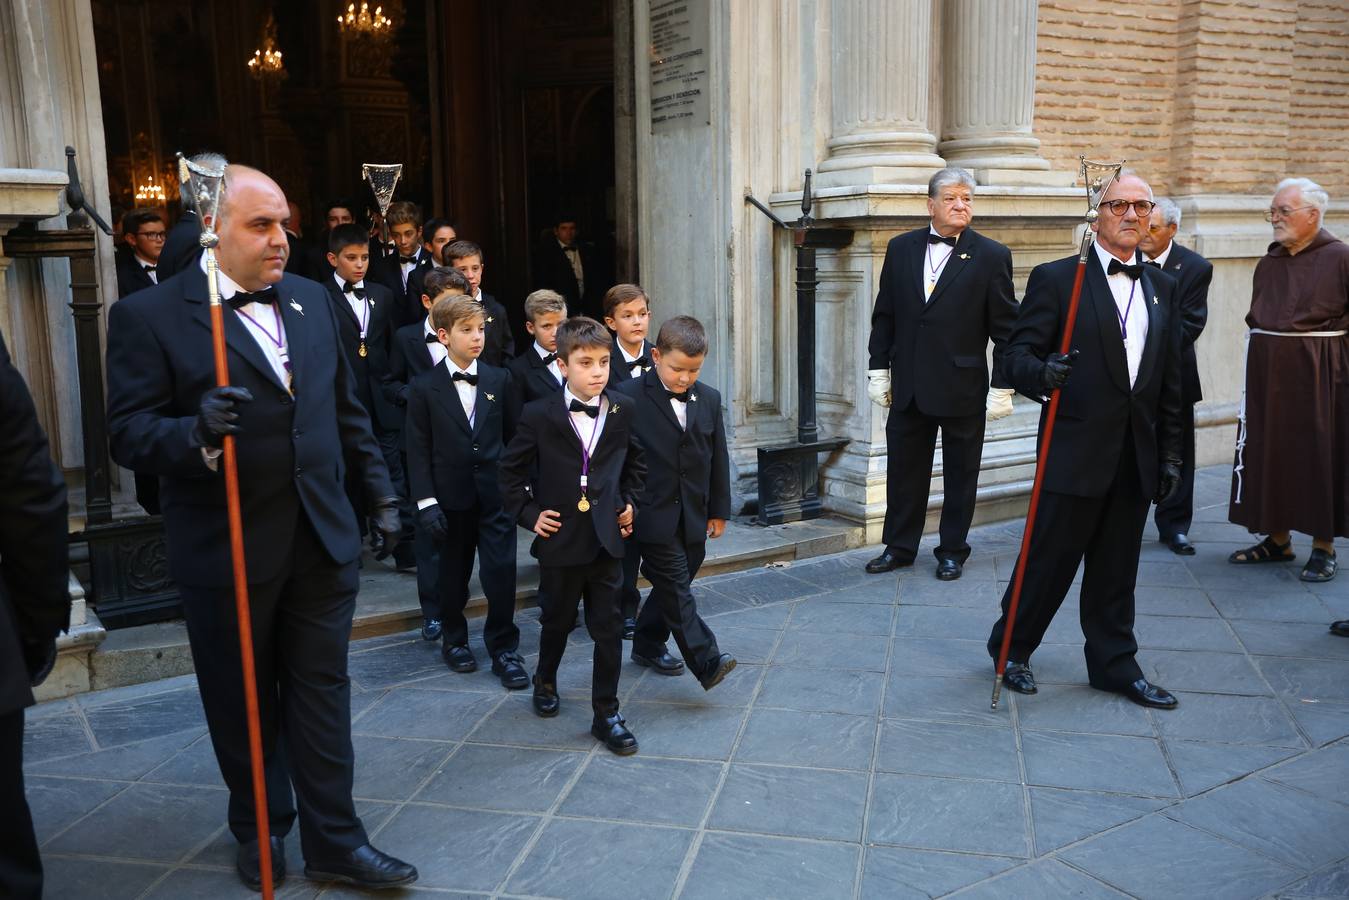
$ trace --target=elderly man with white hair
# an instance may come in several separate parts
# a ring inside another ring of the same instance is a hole
[[[1300,576],[1303,581],[1326,582],[1337,571],[1333,538],[1349,536],[1349,335],[1349,247],[1321,226],[1329,197],[1319,185],[1302,177],[1280,181],[1266,217],[1273,225],[1274,242],[1255,268],[1251,308],[1245,320],[1250,328],[1242,420],[1239,431],[1229,510],[1229,520],[1266,536],[1254,546],[1234,552],[1229,558],[1235,565],[1286,562],[1296,559],[1290,532],[1296,531],[1312,536],[1312,550]],[[1335,633],[1349,636],[1349,621],[1332,624]]]

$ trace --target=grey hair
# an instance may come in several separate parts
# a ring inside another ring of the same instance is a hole
[[[1155,200],[1156,206],[1155,213],[1159,215],[1162,225],[1169,226],[1173,225],[1177,227],[1181,224],[1182,216],[1181,210],[1170,198],[1160,197]]]
[[[1319,217],[1323,218],[1329,203],[1329,195],[1320,185],[1309,179],[1302,177],[1291,177],[1280,180],[1275,189],[1275,195],[1287,188],[1297,187],[1303,200],[1317,209]]]
[[[941,169],[932,176],[928,184],[928,195],[929,199],[935,199],[943,187],[955,184],[964,184],[973,192],[976,188],[976,182],[972,173],[968,170],[961,167],[952,166]]]
[[[203,152],[187,158],[191,163],[205,169],[215,171],[224,169],[227,164],[226,158],[221,154],[214,152]],[[180,187],[180,197],[183,211],[197,211],[195,199],[192,195],[188,184],[182,183]]]

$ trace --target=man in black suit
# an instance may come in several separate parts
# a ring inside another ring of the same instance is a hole
[[[69,626],[67,507],[65,484],[51,457],[28,389],[12,362],[0,336],[0,421],[6,423],[0,433],[0,811],[0,896],[36,900],[42,896],[43,873],[29,808],[25,798],[22,765],[25,708],[35,703],[31,688],[43,680],[55,660],[57,635]]]
[[[868,394],[874,402],[891,409],[887,421],[887,509],[882,535],[884,551],[865,566],[868,573],[883,573],[914,563],[925,520],[937,431],[942,432],[944,500],[941,516],[936,576],[944,581],[959,578],[971,550],[966,540],[973,515],[986,421],[1010,414],[1012,392],[999,369],[1006,341],[1016,315],[1010,250],[970,228],[975,180],[969,171],[952,166],[933,175],[928,186],[929,226],[896,237],[889,242],[883,265],[869,343]],[[985,355],[990,339],[994,343],[992,388]]]
[[[157,264],[157,282],[163,282],[196,262],[201,253],[200,238],[202,224],[197,214],[195,203],[188,183],[182,183],[180,187],[181,215],[168,234]],[[207,171],[217,171],[226,164],[224,157],[217,153],[205,152],[190,157],[190,161]]]
[[[1080,592],[1080,611],[1089,683],[1097,689],[1122,693],[1141,706],[1175,708],[1176,698],[1146,680],[1135,658],[1134,595],[1142,532],[1151,500],[1168,500],[1180,483],[1181,404],[1183,320],[1172,278],[1143,265],[1137,250],[1153,205],[1151,188],[1137,176],[1124,174],[1109,187],[1100,205],[1094,246],[1090,249],[1070,354],[1058,353],[1078,261],[1076,256],[1037,266],[1030,275],[1025,297],[1005,354],[1004,371],[1011,384],[1027,397],[1042,398],[1061,389],[1052,446],[1042,464],[1042,489],[1003,683],[1026,695],[1037,692],[1029,661],[1073,582],[1079,563],[1086,561]],[[1003,615],[994,626],[986,645],[995,661],[1000,654],[1011,586],[1003,597]]]
[[[1192,520],[1195,459],[1194,404],[1203,398],[1197,366],[1195,343],[1205,327],[1207,318],[1207,296],[1213,273],[1213,265],[1197,253],[1176,243],[1174,239],[1181,220],[1181,210],[1169,198],[1158,198],[1157,206],[1149,220],[1148,231],[1139,244],[1147,264],[1161,269],[1176,280],[1178,301],[1183,322],[1182,351],[1182,477],[1180,487],[1170,500],[1157,505],[1154,518],[1160,540],[1178,555],[1194,555],[1195,549],[1187,537]]]
[[[229,166],[218,214],[220,288],[231,386],[216,387],[205,264],[116,304],[110,309],[108,333],[108,418],[112,455],[119,464],[160,475],[170,573],[180,589],[197,679],[216,756],[229,793],[229,825],[239,845],[235,866],[246,885],[261,884],[223,477],[218,463],[224,436],[234,433],[251,608],[274,876],[284,877],[283,838],[297,817],[291,787],[298,797],[301,838],[308,877],[377,886],[411,883],[417,870],[372,848],[352,802],[353,767],[347,652],[358,584],[359,532],[342,484],[347,464],[359,469],[379,527],[394,541],[399,532],[396,499],[340,343],[336,317],[323,286],[282,272],[289,246],[282,225],[289,212],[277,183],[255,169]]]
[[[116,266],[119,298],[156,284],[158,279],[158,261],[165,244],[167,233],[166,225],[158,213],[153,210],[141,209],[127,213],[122,219],[122,237],[124,244],[117,255]]]
[[[551,236],[547,237],[536,246],[534,257],[533,280],[536,289],[546,288],[560,293],[565,299],[569,310],[575,315],[583,315],[599,319],[603,312],[593,300],[600,285],[595,284],[594,277],[588,278],[587,266],[594,268],[591,256],[578,239],[579,230],[576,218],[568,213],[562,213],[552,228]]]
[[[530,345],[506,365],[522,392],[525,403],[554,394],[562,390],[565,378],[558,361],[557,344],[557,330],[566,319],[568,310],[564,298],[555,291],[544,289],[530,293],[524,305],[527,332],[533,339]]]
[[[485,293],[481,287],[484,270],[482,247],[472,241],[457,240],[444,247],[442,254],[446,263],[468,279],[470,286],[469,295],[483,306],[485,312],[486,332],[486,342],[482,357],[490,366],[505,366],[515,355],[515,344],[506,309],[493,295]]]

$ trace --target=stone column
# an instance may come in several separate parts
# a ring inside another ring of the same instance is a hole
[[[979,184],[1046,184],[1057,180],[1049,173],[1050,164],[1039,156],[1040,142],[1031,134],[1034,105],[1037,16],[1038,0],[947,0],[943,18],[942,64],[943,82],[943,139],[938,149],[948,164],[972,169]]]
[[[929,123],[932,64],[933,0],[848,0],[832,3],[832,136],[827,143],[829,157],[819,165],[820,185],[924,182],[944,162],[935,152],[937,142]]]

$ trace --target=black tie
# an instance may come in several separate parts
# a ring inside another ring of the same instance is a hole
[[[665,392],[669,399],[678,401],[686,404],[689,400],[688,391],[678,392],[669,391],[667,388]]]
[[[275,287],[269,287],[261,291],[252,293],[240,291],[236,292],[234,296],[226,301],[233,309],[238,310],[249,303],[258,303],[266,305],[275,305],[277,301],[277,293]]]
[[[364,287],[359,286],[349,281],[344,281],[342,289],[344,293],[351,293],[359,298],[364,299],[367,293]]]
[[[406,264],[415,265],[418,261],[418,257],[406,257],[400,255],[399,258],[400,264]]]
[[[146,273],[157,273],[157,266],[153,265],[146,265],[142,267]]]
[[[1157,269],[1161,269],[1161,263],[1155,260],[1146,260],[1144,264],[1151,266]]]
[[[590,406],[576,399],[572,399],[570,403],[569,408],[570,412],[582,412],[593,419],[597,418],[599,411],[599,405]]]
[[[460,371],[456,371],[452,373],[452,381],[465,381],[472,386],[476,386],[479,379],[478,375]]]
[[[542,363],[545,367],[556,361],[558,357],[556,353],[551,353],[541,358]]]
[[[650,368],[652,364],[650,357],[646,355],[642,355],[628,364],[630,368],[640,367],[644,369]]]
[[[1121,273],[1136,281],[1142,275],[1142,267],[1138,264],[1125,264],[1117,259],[1111,259],[1107,271],[1110,276]]]
[[[938,243],[943,243],[954,248],[957,242],[957,236],[942,236],[938,234],[930,232],[928,239],[929,244]]]
[[[438,343],[438,338],[437,334],[425,334],[425,343],[430,344]]]

